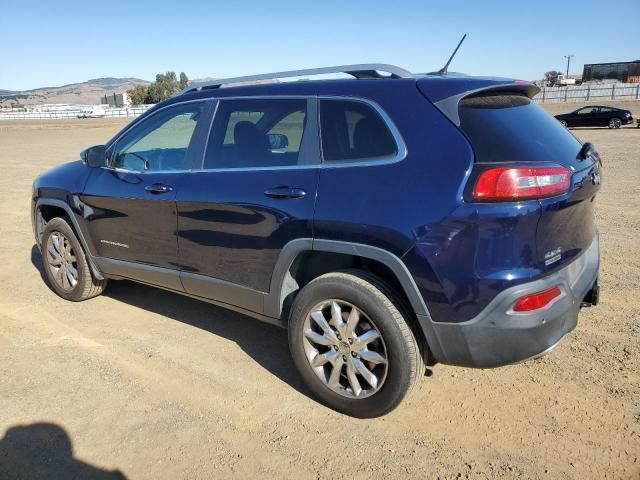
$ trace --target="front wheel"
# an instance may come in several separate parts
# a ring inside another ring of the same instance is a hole
[[[560,120],[561,125],[565,127],[565,129],[568,125],[566,120]]]
[[[608,123],[608,127],[611,129],[618,129],[621,127],[622,123],[620,119],[618,118],[611,118]]]
[[[82,301],[98,295],[104,290],[107,281],[95,279],[92,274],[84,252],[73,230],[67,221],[62,218],[55,218],[46,223],[42,238],[41,249],[46,276],[53,291],[61,297],[71,301]]]
[[[293,304],[289,320],[289,344],[294,363],[307,386],[321,402],[333,409],[355,417],[368,418],[381,416],[396,408],[424,374],[424,366],[418,342],[405,317],[401,312],[399,303],[392,300],[392,291],[376,277],[357,271],[345,271],[322,275],[304,287]]]

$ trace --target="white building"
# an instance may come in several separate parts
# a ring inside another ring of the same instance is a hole
[[[126,92],[121,93],[116,93],[105,95],[100,99],[100,103],[115,108],[120,108],[129,106],[131,103]]]

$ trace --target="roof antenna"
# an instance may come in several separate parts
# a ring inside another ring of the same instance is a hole
[[[448,68],[451,62],[455,56],[458,50],[465,39],[467,35],[468,34],[464,34],[462,38],[455,49],[452,54],[443,68],[436,72],[434,73],[437,75],[444,75],[446,76]]]

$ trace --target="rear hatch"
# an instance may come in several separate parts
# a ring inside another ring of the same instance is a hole
[[[476,201],[470,192],[482,171],[498,167],[531,168],[543,176],[546,167],[564,167],[570,180],[562,192],[536,198],[522,199],[528,202],[539,202],[540,214],[535,241],[535,264],[543,271],[552,271],[564,266],[590,246],[595,233],[593,204],[600,182],[599,158],[596,154],[579,159],[582,143],[528,97],[537,90],[512,84],[478,91],[466,96],[456,95],[457,110],[452,108],[451,98],[435,103],[463,132],[472,144],[475,154],[475,162],[465,197],[467,201]],[[496,201],[519,201],[509,198]]]

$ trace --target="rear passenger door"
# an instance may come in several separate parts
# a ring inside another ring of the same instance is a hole
[[[263,292],[268,292],[275,263],[283,246],[293,239],[312,238],[313,215],[320,165],[320,153],[317,122],[317,100],[313,98],[259,98],[219,99],[201,169],[184,175],[177,194],[179,255],[184,288],[190,293],[261,312]]]
[[[412,192],[412,188],[405,188],[397,183],[398,175],[402,178],[407,178],[407,173],[394,164],[403,159],[407,152],[406,147],[392,122],[378,105],[369,101],[338,97],[334,98],[321,98],[319,103],[323,165],[314,220],[315,239],[335,240],[372,245],[383,248],[401,257],[411,245],[404,236],[399,235],[389,226],[403,224],[403,219],[415,208],[425,208],[413,205],[405,193]]]

